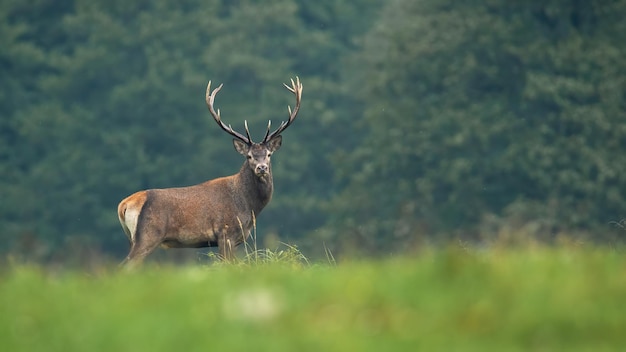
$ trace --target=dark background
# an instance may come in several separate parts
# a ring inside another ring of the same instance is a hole
[[[283,148],[273,157],[275,198],[258,218],[258,240],[268,246],[280,241],[298,245],[307,257],[322,256],[326,247],[337,256],[406,253],[424,244],[461,240],[486,244],[499,239],[529,238],[550,243],[562,237],[610,244],[622,241],[626,232],[618,225],[626,215],[626,40],[626,1],[531,0],[527,1],[366,0],[270,1],[196,0],[179,1],[77,0],[1,0],[0,5],[0,252],[5,259],[78,264],[99,258],[117,261],[124,257],[129,246],[115,214],[118,201],[137,190],[189,185],[237,172],[242,162],[228,136],[215,125],[205,108],[204,91],[208,80],[225,84],[216,101],[225,121],[241,131],[247,118],[254,139],[261,138],[268,119],[278,125],[295,99],[281,84],[298,74],[304,85],[302,108],[297,121],[285,132]]]

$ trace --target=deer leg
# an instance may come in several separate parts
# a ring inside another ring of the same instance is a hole
[[[161,241],[151,239],[146,241],[144,236],[136,236],[135,241],[131,243],[131,248],[129,253],[122,263],[120,263],[120,266],[134,266],[140,264],[145,258],[148,255],[161,244]]]

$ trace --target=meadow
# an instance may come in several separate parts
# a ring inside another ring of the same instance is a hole
[[[448,248],[423,250],[415,254],[385,259],[314,263],[296,259],[265,261],[240,265],[223,264],[174,266],[148,265],[134,271],[121,271],[113,266],[93,271],[48,269],[36,265],[14,264],[0,270],[0,349],[4,351],[388,351],[613,351],[626,349],[626,259],[620,249],[580,246],[547,246],[474,250],[453,246]]]

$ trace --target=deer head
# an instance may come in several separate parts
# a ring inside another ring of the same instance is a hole
[[[231,125],[225,125],[222,120],[219,109],[215,110],[213,105],[215,97],[224,84],[221,84],[211,92],[211,81],[209,81],[206,91],[206,103],[209,110],[214,119],[223,130],[234,137],[233,142],[236,151],[247,158],[247,164],[251,171],[258,177],[262,179],[271,178],[271,169],[270,158],[273,152],[279,149],[282,144],[282,138],[281,134],[295,119],[300,108],[302,89],[302,84],[297,76],[295,81],[291,78],[291,86],[283,85],[296,96],[296,104],[293,110],[288,106],[289,117],[287,121],[283,121],[275,131],[271,132],[271,121],[268,121],[267,131],[262,141],[258,143],[252,141],[249,131],[247,121],[244,121],[245,131],[245,135],[235,131]]]

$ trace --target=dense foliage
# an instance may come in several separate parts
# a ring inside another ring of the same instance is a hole
[[[626,211],[626,164],[623,157],[626,146],[626,63],[623,59],[626,45],[619,37],[626,27],[621,18],[626,12],[626,2],[531,1],[523,5],[502,1],[494,1],[484,4],[437,1],[395,1],[386,6],[377,25],[365,36],[361,54],[356,58],[352,77],[357,77],[358,97],[364,102],[363,140],[356,149],[338,157],[337,170],[348,184],[334,202],[338,225],[346,225],[363,244],[402,248],[419,233],[439,232],[472,236],[488,236],[505,228],[518,227],[544,238],[563,232],[595,231],[600,240],[609,239],[609,222],[622,219]]]
[[[236,172],[241,162],[227,136],[212,123],[203,101],[207,80],[225,84],[216,102],[226,122],[240,129],[246,118],[257,140],[269,118],[276,123],[287,116],[286,106],[294,102],[281,83],[298,74],[304,85],[303,105],[299,118],[284,136],[284,146],[274,157],[275,198],[259,219],[259,236],[278,238],[320,250],[324,244],[345,250],[398,250],[423,239],[490,236],[511,228],[548,238],[560,233],[587,233],[602,241],[622,235],[609,224],[626,215],[626,164],[622,155],[626,147],[626,45],[621,37],[626,31],[626,1],[585,2],[569,0],[532,1],[516,4],[502,0],[475,2],[393,0],[384,3],[372,0],[271,1],[171,0],[143,1],[7,0],[0,2],[0,234],[1,250],[41,260],[65,256],[68,249],[87,255],[95,251],[121,257],[128,247],[114,212],[118,201],[138,189],[187,185]]]

